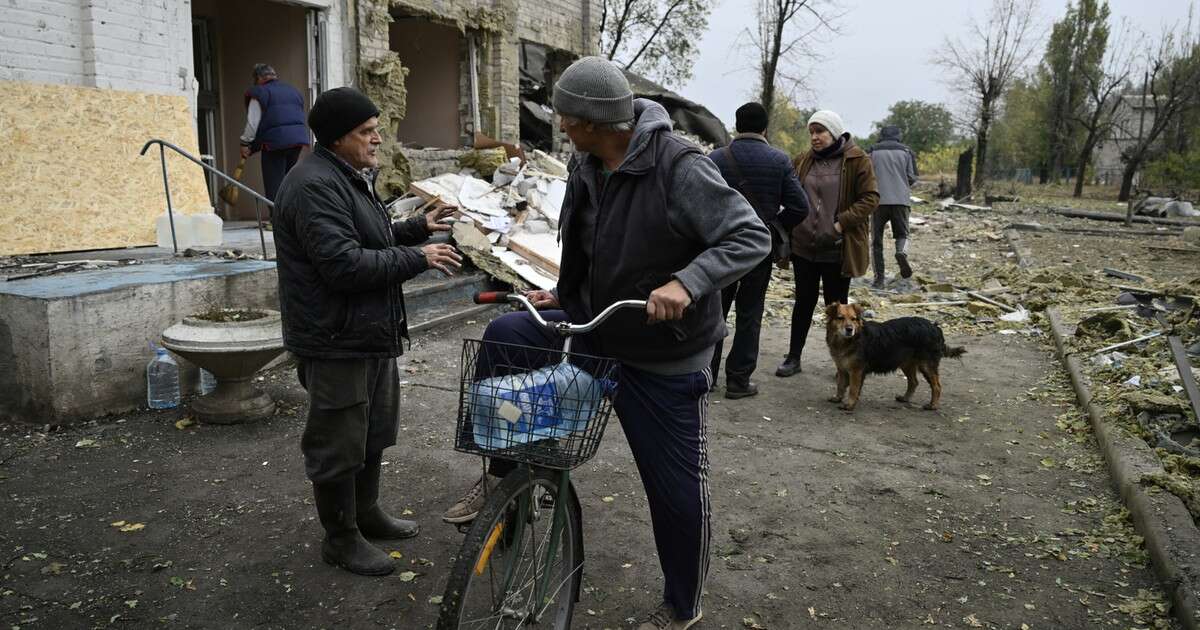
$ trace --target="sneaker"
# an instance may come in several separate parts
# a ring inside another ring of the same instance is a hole
[[[469,491],[444,513],[442,520],[447,523],[454,524],[468,523],[475,519],[486,500],[485,489],[487,475],[485,474],[475,483]]]
[[[670,604],[663,602],[652,612],[646,618],[639,626],[637,630],[685,630],[690,628],[701,620],[702,613],[689,620],[682,620],[676,619],[674,609]]]
[[[794,358],[790,356],[787,356],[777,369],[775,373],[777,377],[789,377],[802,371],[799,358]]]

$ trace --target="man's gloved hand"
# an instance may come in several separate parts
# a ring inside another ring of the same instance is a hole
[[[532,290],[524,293],[524,296],[533,304],[535,308],[541,309],[558,308],[560,305],[556,296],[553,292],[544,290]]]
[[[452,226],[447,223],[443,223],[440,221],[458,210],[456,206],[445,204],[439,201],[433,209],[425,213],[427,230],[431,233],[442,231],[450,231]]]
[[[430,268],[438,270],[449,276],[453,275],[455,270],[461,268],[462,257],[455,249],[455,248],[447,243],[425,245],[421,249]]]
[[[647,301],[646,311],[648,316],[648,323],[653,324],[661,322],[682,319],[685,310],[692,302],[692,298],[682,283],[676,278],[666,284],[654,290],[650,295]]]

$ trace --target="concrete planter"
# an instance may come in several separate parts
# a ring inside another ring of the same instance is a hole
[[[275,412],[275,404],[269,396],[251,382],[254,374],[284,352],[279,311],[259,309],[248,309],[266,313],[264,317],[244,321],[218,322],[189,317],[165,330],[162,336],[163,346],[213,374],[217,380],[217,387],[208,394],[195,399],[190,405],[198,421],[215,424],[233,424],[269,417]]]

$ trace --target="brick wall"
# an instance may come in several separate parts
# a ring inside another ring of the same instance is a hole
[[[77,85],[172,94],[190,94],[192,67],[190,2],[186,0],[9,0],[0,10],[0,79]]]

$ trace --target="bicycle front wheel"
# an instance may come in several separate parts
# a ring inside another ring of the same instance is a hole
[[[567,630],[570,626],[581,578],[583,557],[580,507],[565,473],[521,466],[509,473],[493,492],[469,530],[452,570],[443,599],[438,625],[439,630],[514,630],[518,628],[549,628]]]

